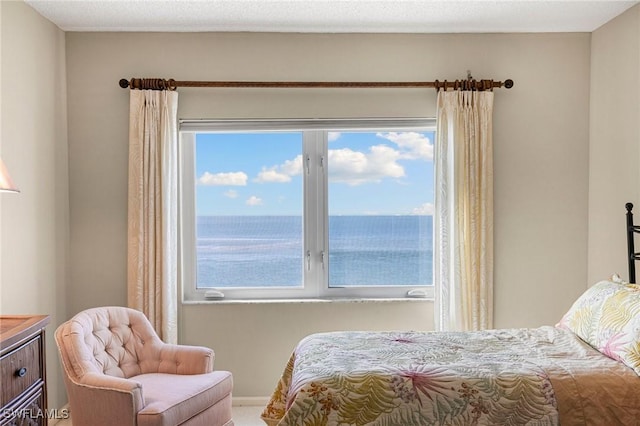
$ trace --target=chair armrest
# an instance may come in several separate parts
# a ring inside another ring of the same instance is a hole
[[[96,373],[87,373],[76,381],[67,378],[68,395],[74,423],[96,426],[127,425],[135,426],[137,413],[144,407],[144,402],[141,384],[137,381],[104,375]]]
[[[138,382],[134,380],[94,373],[88,373],[83,375],[78,384],[106,390],[111,390],[121,392],[131,393],[142,389],[142,385]]]
[[[198,346],[164,344],[160,352],[160,363],[158,369],[158,373],[178,374],[187,375],[208,373],[213,371],[213,366],[215,355],[213,350],[209,348]]]

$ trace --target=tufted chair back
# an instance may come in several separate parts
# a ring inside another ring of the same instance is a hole
[[[154,331],[146,317],[140,312],[133,309],[122,307],[103,307],[86,310],[76,315],[67,323],[62,334],[63,344],[67,349],[66,353],[68,363],[77,379],[88,373],[93,372],[123,378],[128,378],[141,374],[154,373],[159,371],[161,360],[160,352],[163,344]]]

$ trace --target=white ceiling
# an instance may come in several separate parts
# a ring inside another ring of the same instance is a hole
[[[603,0],[599,1],[487,0],[246,0],[24,0],[34,9],[65,31],[149,31],[182,32],[221,31],[275,32],[436,33],[541,32],[591,32],[639,2],[633,1]]]

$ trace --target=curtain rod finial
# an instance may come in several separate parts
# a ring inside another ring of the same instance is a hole
[[[129,81],[125,79],[121,79],[119,82],[120,87],[123,88],[128,88],[129,86]]]
[[[513,80],[509,79],[506,79],[504,83],[505,88],[509,89],[513,87],[514,83]]]

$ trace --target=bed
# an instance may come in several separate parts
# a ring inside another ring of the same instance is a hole
[[[531,329],[508,329],[471,332],[335,332],[314,334],[300,341],[289,360],[262,417],[268,425],[288,426],[297,425],[555,425],[640,425],[640,286],[627,283],[615,276],[591,286],[571,307],[555,327],[547,326]],[[627,204],[627,223],[631,278],[632,265],[640,256],[634,252],[633,234],[640,231],[633,223],[631,208]]]

